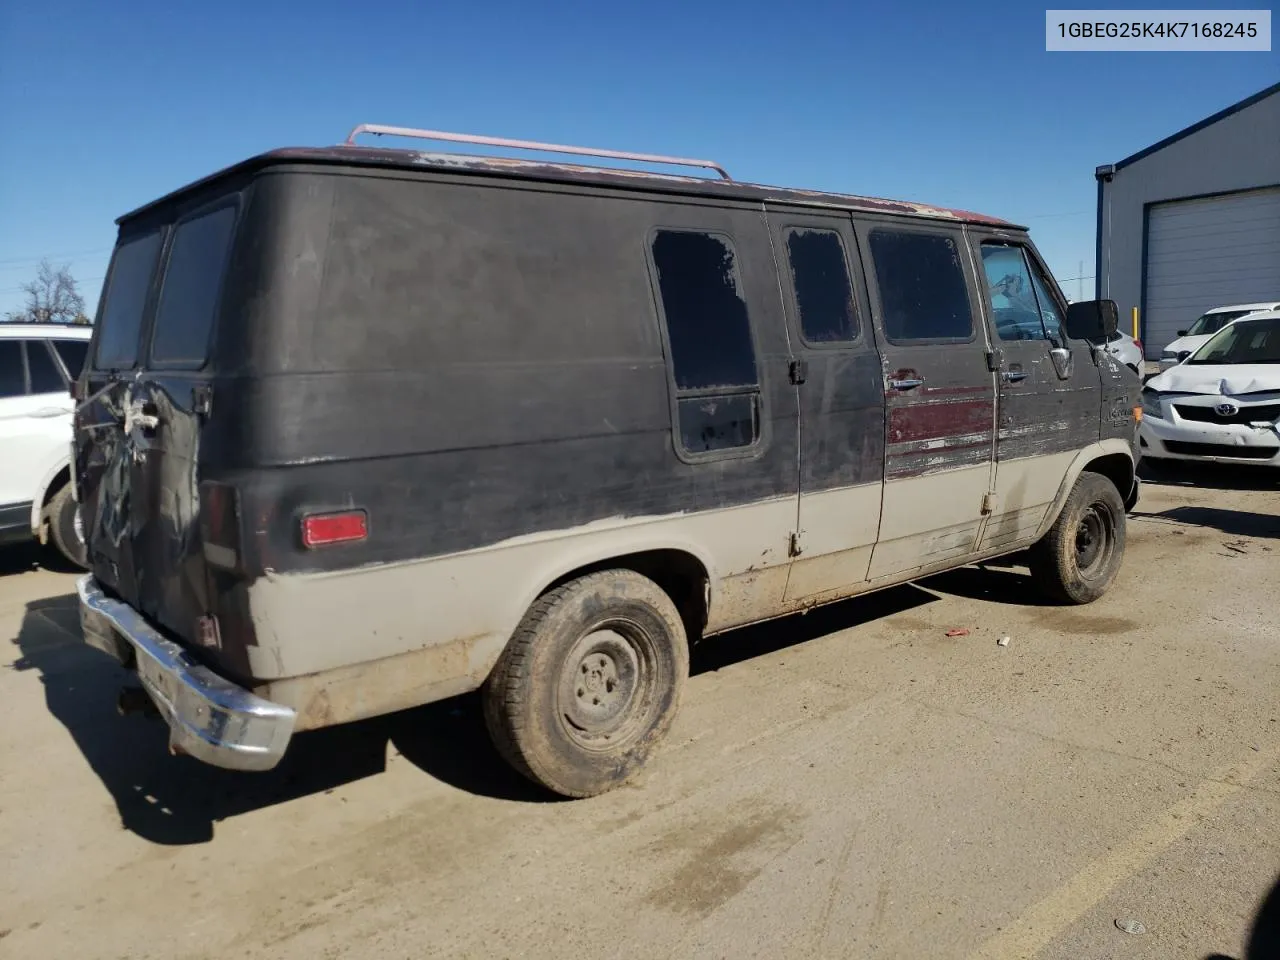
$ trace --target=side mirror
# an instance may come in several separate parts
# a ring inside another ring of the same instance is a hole
[[[1059,380],[1070,380],[1073,372],[1073,355],[1069,349],[1060,347],[1050,349],[1049,354]]]
[[[1096,343],[1105,343],[1118,329],[1118,307],[1113,300],[1094,300],[1069,304],[1066,321],[1067,333],[1071,338]]]
[[[1186,329],[1182,329],[1177,331],[1177,337],[1184,337],[1188,335],[1188,331]]]

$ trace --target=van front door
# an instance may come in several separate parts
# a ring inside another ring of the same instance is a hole
[[[995,380],[987,359],[988,345],[972,266],[960,228],[887,221],[858,223],[859,243],[869,256],[868,284],[883,363],[886,403],[884,494],[880,532],[868,572],[871,579],[889,578],[966,557],[976,551],[990,485],[994,450]]]
[[[792,343],[792,380],[797,384],[800,426],[799,486],[800,496],[794,559],[784,600],[828,599],[856,591],[866,580],[879,526],[883,485],[884,419],[883,381],[852,224],[848,216],[828,216],[779,205],[767,208]]]
[[[995,483],[990,516],[980,544],[983,551],[1032,541],[1058,492],[1063,479],[1078,452],[1098,439],[1098,415],[1101,399],[1100,373],[1087,343],[1067,340],[1064,321],[1066,307],[1056,284],[1023,237],[981,233],[971,237],[975,255],[984,273],[985,300],[998,375],[998,422]]]

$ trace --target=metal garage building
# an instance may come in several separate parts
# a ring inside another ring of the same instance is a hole
[[[1163,347],[1207,309],[1220,305],[1280,299],[1280,84],[1276,84],[1119,162],[1098,167],[1097,297],[1113,299],[1120,305],[1123,326],[1127,326],[1133,306],[1139,308],[1140,329],[1147,359],[1157,359]]]

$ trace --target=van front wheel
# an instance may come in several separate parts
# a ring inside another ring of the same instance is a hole
[[[555,792],[568,797],[590,797],[622,784],[638,772],[666,733],[675,714],[688,670],[688,648],[681,617],[673,602],[657,584],[633,571],[617,568],[580,577],[545,594],[529,609],[484,686],[483,697],[486,722],[499,753],[521,773]]]
[[[1119,571],[1126,542],[1125,509],[1123,500],[1112,482],[1100,474],[1085,472],[1080,476],[1053,526],[1030,551],[1030,567],[1033,578],[1047,595],[1058,601],[1073,604],[1086,604],[1098,599],[1107,591]]]

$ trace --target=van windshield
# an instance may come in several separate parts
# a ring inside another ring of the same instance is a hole
[[[98,342],[95,355],[95,366],[102,370],[129,369],[136,365],[143,312],[160,248],[161,232],[156,230],[121,244],[115,252],[98,323]]]

